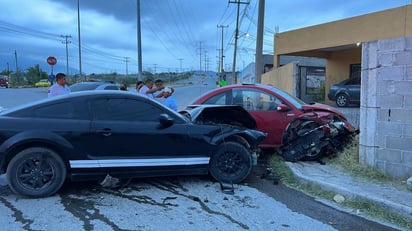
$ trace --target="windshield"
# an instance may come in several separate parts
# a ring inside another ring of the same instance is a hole
[[[300,99],[294,96],[293,96],[286,92],[274,87],[270,87],[270,89],[278,94],[282,97],[286,99],[287,101],[291,103],[297,108],[302,109],[302,105],[307,105],[307,103],[306,103]]]

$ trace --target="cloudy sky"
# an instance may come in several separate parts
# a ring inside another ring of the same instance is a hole
[[[126,67],[130,75],[137,73],[137,5],[135,0],[5,0],[0,0],[0,70],[15,70],[17,66],[21,71],[39,63],[45,71],[50,72],[51,68],[45,63],[48,56],[55,56],[58,62],[54,67],[54,72],[66,71],[66,35],[67,39],[69,74],[76,74],[79,70],[78,1],[80,10],[80,38],[82,69],[85,74],[98,73],[126,73]],[[219,52],[221,45],[222,29],[217,26],[223,26],[224,68],[231,70],[232,66],[237,5],[228,0],[141,0],[142,54],[143,71],[157,72],[180,71],[205,69],[217,71]],[[273,34],[277,31],[282,32],[369,13],[410,4],[412,0],[266,0],[264,31],[264,53],[273,55]],[[258,11],[258,0],[250,0],[250,4],[240,4],[240,11],[237,70],[254,61]]]

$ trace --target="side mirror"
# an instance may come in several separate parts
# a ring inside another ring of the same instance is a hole
[[[278,104],[277,109],[277,111],[284,112],[288,111],[289,109],[289,107],[287,105],[283,104]]]
[[[158,128],[166,128],[172,126],[174,122],[173,118],[172,118],[167,114],[161,114],[159,120],[159,124]]]

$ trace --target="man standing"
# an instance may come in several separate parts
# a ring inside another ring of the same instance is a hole
[[[163,85],[158,87],[153,88],[153,81],[152,79],[148,79],[147,81],[146,79],[145,85],[144,85],[140,88],[139,93],[145,95],[150,98],[155,98],[154,92],[161,90],[165,87]]]
[[[66,75],[63,73],[58,73],[56,76],[56,83],[50,87],[48,95],[48,97],[52,97],[55,96],[68,94],[70,93],[70,89],[66,84]]]
[[[178,105],[176,100],[172,95],[172,89],[168,87],[165,87],[162,92],[163,96],[166,99],[163,102],[164,105],[170,108],[175,111],[178,111]]]

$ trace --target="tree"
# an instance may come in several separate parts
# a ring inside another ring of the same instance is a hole
[[[39,64],[37,64],[33,67],[29,67],[26,72],[26,79],[28,83],[29,84],[33,84],[37,82],[41,79],[48,79],[48,74],[40,68]]]

